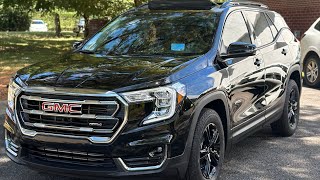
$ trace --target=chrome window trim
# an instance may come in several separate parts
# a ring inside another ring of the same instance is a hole
[[[114,159],[115,163],[122,167],[125,171],[134,172],[139,171],[143,171],[156,170],[162,168],[166,161],[167,161],[168,157],[168,148],[166,144],[165,149],[164,159],[159,165],[153,166],[139,167],[131,168],[133,167],[128,167],[122,159],[123,158],[116,158]]]
[[[113,142],[124,128],[127,123],[128,119],[128,103],[120,96],[117,93],[109,91],[110,92],[104,92],[100,90],[96,91],[94,90],[78,89],[58,88],[38,87],[34,88],[26,87],[21,87],[16,94],[17,94],[15,98],[15,105],[14,110],[15,108],[14,117],[16,118],[18,126],[24,136],[34,137],[38,135],[50,136],[77,139],[85,139],[95,144],[109,144]],[[114,97],[118,99],[124,106],[125,107],[125,111],[123,121],[122,123],[115,133],[110,137],[90,136],[92,137],[82,136],[66,135],[62,134],[46,133],[26,129],[21,126],[17,112],[17,104],[19,95],[23,92],[26,92],[40,94],[45,94],[49,95],[52,94],[56,95],[75,96],[82,96],[87,97],[85,96],[94,97]],[[71,89],[71,92],[67,91]]]

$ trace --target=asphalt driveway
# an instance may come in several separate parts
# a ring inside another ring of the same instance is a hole
[[[231,153],[226,157],[226,161],[223,168],[221,179],[309,179],[311,180],[320,179],[320,95],[320,90],[304,88],[303,91],[301,106],[301,123],[298,131],[293,137],[287,138],[278,137],[271,134],[271,129],[268,127],[239,143],[233,148]],[[48,175],[36,172],[22,166],[17,165],[12,162],[5,156],[5,152],[3,146],[3,138],[0,139],[0,180],[34,180],[71,180],[71,178]],[[0,124],[3,124],[4,102],[0,102]],[[3,128],[0,128],[0,137],[3,137]],[[134,180],[142,180],[142,177],[131,179]],[[159,179],[147,177],[143,179]],[[123,180],[127,180],[130,178],[123,178]]]

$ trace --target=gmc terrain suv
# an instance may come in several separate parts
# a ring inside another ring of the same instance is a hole
[[[301,85],[300,45],[281,16],[262,4],[246,2],[229,2],[219,5],[206,1],[164,1],[156,0],[125,13],[108,24],[91,38],[81,44],[75,45],[75,50],[59,59],[39,63],[20,70],[12,80],[9,86],[7,115],[5,121],[5,144],[8,156],[17,163],[42,171],[73,176],[106,177],[128,176],[153,174],[179,177],[183,179],[200,180],[218,178],[225,154],[236,142],[258,130],[265,125],[270,125],[274,131],[283,136],[292,136],[298,127]]]

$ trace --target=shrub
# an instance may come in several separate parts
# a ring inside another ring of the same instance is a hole
[[[0,9],[0,31],[27,31],[30,25],[30,18],[28,14],[29,13],[23,12],[9,8],[5,8],[7,9]]]

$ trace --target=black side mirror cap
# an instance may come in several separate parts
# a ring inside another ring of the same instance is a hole
[[[237,42],[230,44],[227,50],[227,54],[223,55],[220,56],[223,58],[229,58],[246,57],[256,55],[257,49],[256,45],[248,43],[240,42]]]
[[[83,42],[81,41],[77,41],[73,43],[73,49],[77,49],[81,46],[79,45],[82,45]]]

